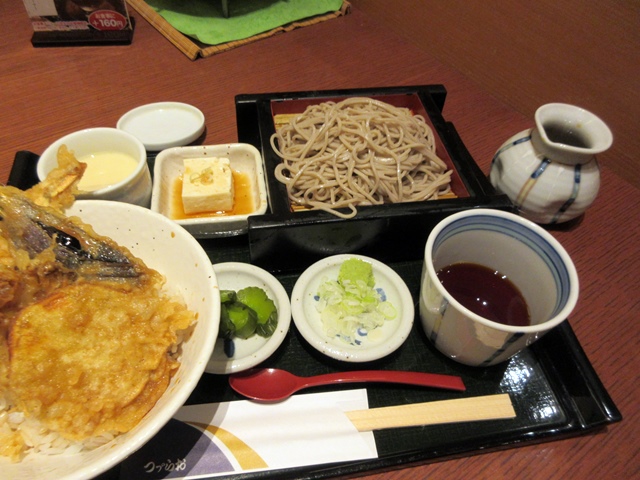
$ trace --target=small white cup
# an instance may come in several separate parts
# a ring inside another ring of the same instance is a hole
[[[575,306],[579,291],[578,277],[574,264],[562,246],[544,229],[530,221],[511,213],[487,209],[474,209],[451,215],[440,222],[431,232],[426,243],[419,302],[420,317],[426,335],[438,350],[455,361],[471,366],[490,366],[505,361],[540,338],[567,318]],[[509,326],[486,319],[466,308],[444,288],[436,272],[448,265],[465,262],[483,265],[504,274],[521,292],[528,306],[531,321],[529,326]]]
[[[135,170],[120,182],[89,192],[83,192],[78,195],[78,199],[98,199],[119,201],[149,207],[151,198],[152,184],[151,176],[147,161],[145,147],[137,138],[126,132],[114,128],[100,127],[86,129],[68,134],[51,144],[41,155],[37,165],[37,174],[40,181],[44,180],[50,171],[58,165],[57,155],[61,145],[65,145],[77,158],[101,152],[121,152],[135,159],[137,163]]]

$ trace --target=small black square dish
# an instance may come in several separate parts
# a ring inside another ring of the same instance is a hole
[[[248,233],[252,263],[271,271],[294,271],[303,269],[319,259],[330,255],[349,253],[368,255],[387,262],[420,259],[422,255],[427,236],[435,224],[448,215],[467,209],[481,207],[513,211],[513,205],[506,196],[497,194],[466,149],[452,123],[444,121],[442,113],[447,90],[441,85],[264,94],[246,94],[235,96],[238,136],[238,141],[252,144],[262,152],[269,199],[270,213],[249,218]],[[404,108],[424,117],[434,133],[437,154],[452,172],[451,189],[455,198],[360,206],[354,218],[344,219],[322,210],[292,209],[285,185],[274,176],[274,169],[282,161],[271,145],[270,138],[276,131],[276,118],[283,115],[300,114],[309,106],[329,101],[340,101],[352,97],[366,97]]]

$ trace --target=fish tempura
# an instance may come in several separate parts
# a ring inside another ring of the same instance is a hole
[[[0,187],[0,454],[19,462],[27,453],[43,451],[52,443],[77,449],[90,448],[134,427],[163,395],[179,365],[179,346],[188,334],[195,318],[180,299],[169,297],[163,289],[164,277],[109,238],[100,235],[78,218],[65,216],[61,210],[70,204],[83,169],[73,157],[66,157],[64,164],[41,184],[25,192],[12,187]]]

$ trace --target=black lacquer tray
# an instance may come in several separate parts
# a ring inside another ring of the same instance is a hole
[[[259,94],[245,94],[236,96],[236,109],[238,142],[253,144],[263,155],[270,210],[266,215],[249,217],[248,226],[249,247],[251,262],[268,270],[282,272],[301,270],[322,258],[333,254],[357,253],[374,257],[383,262],[401,261],[422,258],[427,236],[435,224],[445,217],[458,211],[482,207],[513,211],[514,207],[507,197],[497,193],[469,154],[451,122],[444,121],[442,113],[447,91],[442,85],[416,86],[304,92],[290,92]],[[292,211],[285,187],[273,175],[274,168],[282,161],[271,148],[270,139],[276,128],[274,118],[279,114],[300,114],[307,106],[331,100],[336,102],[350,97],[369,97],[406,109],[423,116],[434,132],[437,155],[453,170],[452,189],[458,198],[359,207],[356,217],[346,221],[321,210]]]
[[[428,342],[416,318],[412,333],[402,347],[390,356],[369,364],[348,364],[324,357],[305,342],[293,325],[283,344],[262,366],[283,368],[299,375],[310,375],[355,369],[397,369],[461,375],[468,389],[463,394],[412,387],[371,384],[367,387],[370,408],[500,393],[510,394],[517,415],[515,419],[374,431],[379,458],[358,462],[320,465],[279,471],[237,474],[231,477],[244,479],[297,478],[318,479],[341,475],[349,476],[373,470],[394,468],[417,462],[428,462],[553,440],[595,432],[623,419],[585,355],[568,321],[551,331],[539,341],[503,365],[480,369],[457,364],[437,352]],[[251,262],[247,235],[235,237],[201,240],[213,263],[234,261]],[[243,399],[230,389],[227,376],[204,374],[187,403],[193,404],[239,400]],[[8,183],[24,189],[37,182],[35,167],[38,156],[29,152],[17,152]],[[406,281],[415,302],[418,296],[422,261],[411,260],[387,263]],[[278,277],[290,294],[300,272],[280,273]],[[121,478],[118,466],[98,477],[103,480]],[[319,388],[314,391],[363,387],[346,386]]]

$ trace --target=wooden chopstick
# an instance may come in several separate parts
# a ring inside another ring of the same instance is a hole
[[[356,427],[359,432],[391,428],[428,425],[496,419],[514,418],[516,414],[508,394],[491,395],[465,398],[403,405],[351,411],[346,412],[347,417]]]

